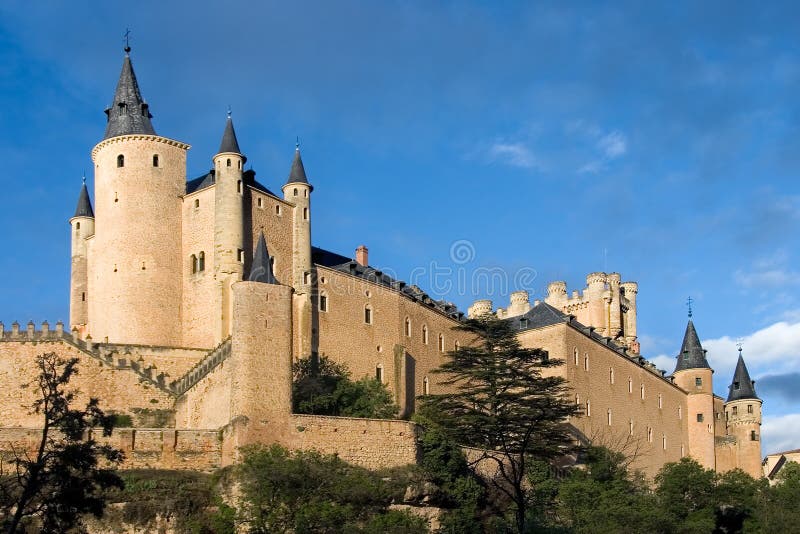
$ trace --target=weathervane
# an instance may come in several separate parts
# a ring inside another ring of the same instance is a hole
[[[692,304],[693,300],[690,295],[687,299],[687,303],[686,304],[688,308],[688,317],[691,318],[692,318]]]
[[[736,345],[738,348],[739,355],[741,356],[743,345],[743,339],[741,338],[740,337],[737,341]]]
[[[296,136],[296,150],[299,150],[300,143],[299,138],[299,136]]]
[[[232,106],[228,105],[227,110],[227,117],[230,118],[231,118],[232,112],[231,107]]]
[[[124,35],[125,45],[124,52],[125,50],[126,54],[130,52],[131,48],[129,43],[130,37],[130,31],[127,27]]]

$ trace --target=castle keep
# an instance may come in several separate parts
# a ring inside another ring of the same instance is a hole
[[[70,228],[72,257],[69,324],[0,328],[0,449],[35,443],[39,420],[27,412],[36,392],[20,387],[35,378],[34,356],[49,351],[81,359],[74,383],[83,397],[99,397],[105,410],[130,416],[134,426],[118,430],[108,439],[126,452],[126,466],[211,469],[236,461],[239,447],[252,443],[279,443],[291,448],[314,448],[371,468],[413,463],[417,458],[416,426],[403,419],[413,413],[417,396],[438,391],[434,371],[447,353],[474,341],[454,329],[465,317],[456,307],[371,267],[367,247],[359,246],[352,258],[311,245],[313,186],[297,146],[286,179],[257,181],[239,144],[230,113],[208,173],[190,179],[185,172],[188,144],[156,134],[127,50],[107,119],[105,135],[91,151],[94,168],[94,195],[83,184]],[[584,414],[570,421],[579,437],[612,446],[631,445],[638,451],[635,465],[652,475],[665,463],[689,455],[707,467],[723,471],[738,467],[757,477],[761,473],[760,441],[761,405],[741,355],[727,400],[713,395],[713,372],[690,319],[672,376],[665,375],[640,355],[636,322],[636,282],[623,282],[618,273],[591,273],[584,291],[568,294],[565,282],[550,283],[545,301],[531,303],[526,292],[513,292],[508,308],[494,309],[491,300],[476,301],[468,315],[492,313],[513,323],[524,346],[541,347],[566,363],[553,371],[566,377]],[[298,415],[291,412],[291,362],[312,355],[325,356],[347,365],[355,377],[370,376],[387,384],[401,410],[396,421]]]

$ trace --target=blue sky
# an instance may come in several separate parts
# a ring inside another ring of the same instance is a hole
[[[414,281],[465,309],[474,298],[490,298],[503,307],[511,290],[524,289],[541,298],[549,280],[566,279],[570,290],[582,288],[587,272],[607,270],[639,282],[639,331],[645,354],[671,372],[685,327],[687,295],[694,299],[695,322],[715,370],[715,391],[725,396],[736,359],[736,339],[744,340],[744,355],[765,404],[764,453],[800,447],[800,90],[799,4],[727,2],[614,3],[370,2],[139,3],[9,2],[0,5],[0,99],[0,155],[4,164],[4,253],[1,257],[0,321],[68,319],[69,225],[84,170],[92,186],[90,150],[103,136],[105,117],[122,61],[122,33],[131,27],[134,65],[158,134],[192,143],[188,166],[190,178],[205,173],[218,146],[227,107],[231,105],[240,143],[261,182],[278,191],[289,170],[296,135],[300,137],[307,174],[314,185],[313,242],[348,255],[362,242],[369,247],[371,263]],[[470,284],[485,269],[506,273],[508,284]],[[466,240],[467,256],[451,257]]]

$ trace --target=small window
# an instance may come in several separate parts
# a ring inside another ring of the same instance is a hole
[[[264,207],[263,206],[263,199],[259,197],[257,200],[257,206],[260,208]]]
[[[118,194],[119,193],[115,192],[114,202],[117,203],[119,201]]]
[[[373,319],[372,314],[372,310],[368,305],[364,307],[364,322],[371,325]]]
[[[422,325],[422,341],[424,344],[428,344],[428,330],[426,325]]]
[[[634,425],[634,423],[632,419],[630,419],[629,422],[629,435],[633,435]]]
[[[750,437],[751,441],[758,441],[758,437],[756,431],[752,430],[750,433]]]
[[[303,208],[303,218],[304,220],[308,220],[308,208]]]
[[[454,350],[457,351],[460,349],[460,345],[458,341],[455,341],[454,344]]]
[[[241,194],[243,191],[243,185],[241,180],[240,180],[238,181],[237,182],[237,193]]]
[[[384,376],[383,375],[383,368],[381,364],[376,365],[375,373],[375,377],[378,382],[383,383]]]
[[[684,457],[685,455],[685,447],[682,443],[681,446],[680,453],[681,457]]]
[[[191,270],[192,273],[196,273],[198,270],[198,260],[196,255],[193,254],[190,256]]]
[[[423,380],[423,395],[429,395],[430,393],[430,386],[428,377],[426,375]]]
[[[735,405],[732,409],[732,413],[735,417],[738,413],[738,407],[736,406]]]
[[[76,228],[75,226],[76,231],[80,230],[80,222],[76,222]]]
[[[411,326],[411,321],[409,317],[405,317],[405,334],[407,337],[411,337],[412,333]]]
[[[645,399],[645,389],[644,385],[641,385],[640,390],[640,396],[642,400]]]
[[[142,262],[141,269],[142,270],[146,270],[146,266],[145,262]]]
[[[159,157],[156,153],[156,155],[153,155],[152,162],[153,163],[153,167],[159,167]]]
[[[228,158],[226,164],[227,167],[231,167],[231,160],[232,159]]]
[[[666,441],[666,437],[663,433],[662,436],[662,449],[665,450],[667,449]]]
[[[607,425],[610,426],[612,425],[612,412],[611,408],[608,408],[607,411]]]
[[[579,353],[577,348],[575,348],[574,351],[574,365],[577,366],[578,366],[579,357]]]
[[[308,190],[304,190],[304,197],[308,197]]]
[[[659,394],[658,397],[658,408],[661,409],[663,408],[663,399],[662,394]]]
[[[124,167],[124,155],[121,154],[117,156],[117,167],[119,168]]]
[[[82,296],[81,297],[83,302],[87,301],[86,300],[86,293],[84,292],[82,292]]]
[[[682,406],[679,406],[678,409],[678,418],[681,419],[682,419]]]
[[[280,205],[276,205],[275,208],[275,212],[277,216],[280,216],[281,214],[281,207]]]
[[[245,258],[244,255],[244,250],[240,249],[238,249],[237,253],[237,257],[239,262],[244,263]]]
[[[647,433],[648,441],[648,442],[652,443],[653,439],[653,432],[651,427],[648,427]]]
[[[198,256],[198,271],[204,271],[205,269],[205,255],[204,251],[201,251]]]
[[[444,352],[445,351],[444,342],[444,338],[442,334],[439,334],[438,339],[438,348],[440,352]]]
[[[529,325],[528,318],[524,317],[520,319],[520,329],[525,330],[523,329],[527,329]]]
[[[739,390],[740,388],[739,382],[737,381],[733,382],[734,390]]]
[[[579,406],[581,405],[580,395],[578,394],[577,393],[575,397],[576,405]]]
[[[296,188],[294,188],[293,192],[293,196],[298,196],[298,189]]]
[[[308,284],[310,283],[310,273],[308,272],[304,272],[303,275],[303,283],[307,285]]]
[[[699,422],[703,422],[704,420],[704,415],[701,413],[697,413],[696,416],[696,421]]]
[[[588,353],[585,353],[584,356],[584,370],[587,371],[589,370],[589,357]]]
[[[591,416],[591,404],[589,399],[587,399],[586,402],[586,416],[589,417]]]
[[[632,378],[629,377],[628,383],[628,387],[629,393],[632,393]]]
[[[327,312],[328,310],[328,299],[327,295],[323,293],[323,294],[320,295],[319,300],[319,310],[323,312]]]
[[[700,377],[696,377],[695,380],[695,386],[697,387],[701,387],[702,385],[702,378]]]
[[[194,202],[194,208],[196,209],[200,207],[200,201],[199,199],[195,199]]]
[[[614,370],[612,366],[609,371],[609,376],[610,384],[614,385]]]
[[[747,413],[749,414],[753,414],[753,406],[752,404],[748,404],[747,407]]]

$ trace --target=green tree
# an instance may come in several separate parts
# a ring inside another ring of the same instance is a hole
[[[421,397],[422,404],[439,418],[438,422],[457,443],[485,451],[478,461],[491,463],[496,467],[498,475],[492,478],[493,485],[513,502],[516,529],[520,532],[525,530],[529,488],[526,483],[527,464],[531,459],[548,460],[562,456],[573,448],[572,435],[566,421],[567,417],[577,414],[578,408],[567,397],[566,379],[556,376],[544,376],[542,371],[560,365],[563,361],[550,359],[544,350],[521,347],[511,323],[490,316],[468,319],[458,329],[474,335],[474,342],[446,355],[446,360],[435,372],[443,376],[441,383],[448,392]]]
[[[54,353],[46,353],[35,358],[40,376],[28,387],[35,387],[39,396],[32,406],[33,412],[43,417],[43,427],[40,441],[32,457],[23,451],[11,460],[11,470],[0,474],[0,517],[7,532],[11,534],[23,531],[30,523],[37,522],[39,533],[62,533],[81,525],[81,517],[88,513],[101,518],[105,507],[105,490],[113,487],[122,488],[123,482],[112,468],[123,459],[122,452],[108,445],[102,445],[90,436],[89,431],[98,427],[104,436],[110,435],[113,428],[113,416],[105,414],[99,407],[97,399],[90,399],[84,409],[74,409],[75,391],[67,391],[68,382],[78,371],[76,358],[64,360]]]
[[[657,495],[660,507],[665,511],[672,527],[671,531],[683,533],[705,533],[712,532],[715,527],[715,510],[716,506],[715,491],[715,480],[716,476],[713,470],[704,469],[698,462],[689,458],[682,458],[679,462],[669,463],[662,468],[655,478]]]
[[[758,513],[759,520],[762,531],[766,533],[777,532],[797,532],[800,527],[800,490],[800,464],[793,462],[787,462],[779,472],[777,476],[777,483],[762,492]]]
[[[301,359],[293,365],[293,404],[295,413],[386,419],[396,417],[398,410],[385,384],[373,379],[365,377],[353,382],[345,365],[334,362],[326,357],[312,357]]]

